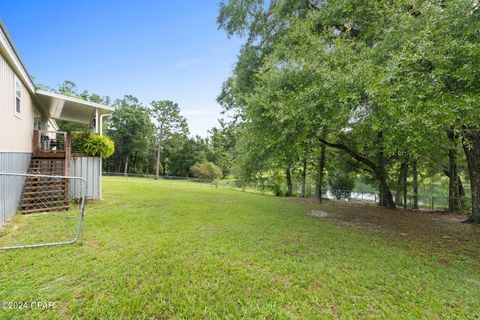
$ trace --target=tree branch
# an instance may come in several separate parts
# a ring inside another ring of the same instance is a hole
[[[372,171],[378,170],[377,169],[377,165],[365,157],[359,154],[345,145],[340,143],[331,143],[321,138],[319,138],[320,142],[326,145],[327,146],[344,151],[354,158],[356,160],[366,165],[372,169]]]

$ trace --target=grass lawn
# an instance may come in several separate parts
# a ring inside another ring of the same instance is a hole
[[[116,178],[104,178],[104,201],[87,206],[83,245],[0,252],[0,301],[55,301],[55,310],[0,310],[0,319],[193,319],[438,319],[480,319],[480,278],[474,257],[460,254],[451,255],[447,264],[436,252],[405,245],[405,241],[388,238],[361,229],[338,225],[330,221],[309,216],[304,213],[320,206],[292,200],[239,192],[188,182]],[[0,246],[11,240],[33,240],[63,230],[71,230],[74,221],[67,215],[49,215],[18,217],[6,228],[0,229]]]

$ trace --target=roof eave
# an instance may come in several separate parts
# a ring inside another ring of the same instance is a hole
[[[37,94],[48,96],[64,100],[81,104],[88,106],[106,111],[106,112],[103,113],[110,113],[116,110],[112,107],[94,102],[88,101],[78,98],[59,94],[48,91],[38,89],[34,92]]]
[[[97,115],[113,114],[114,108],[94,102],[87,101],[74,97],[67,96],[51,92],[41,90],[37,90],[36,95],[46,110],[50,118],[58,120],[62,120],[87,124],[91,123],[92,119]]]

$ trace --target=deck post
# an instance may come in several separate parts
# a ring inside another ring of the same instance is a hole
[[[70,172],[71,160],[72,156],[71,155],[71,146],[72,148],[71,139],[71,134],[70,132],[66,132],[65,134],[64,132],[64,140],[65,158],[65,162],[64,166],[65,170],[65,176],[70,176]]]
[[[33,130],[32,143],[32,153],[35,153],[39,151],[40,149],[41,142],[40,137],[40,131],[38,130]]]
[[[98,108],[96,108],[95,111],[95,133],[99,133],[99,115]]]

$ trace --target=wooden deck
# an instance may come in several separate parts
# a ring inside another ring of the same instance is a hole
[[[66,157],[66,152],[62,150],[63,151],[55,151],[51,150],[53,151],[44,151],[36,152],[32,153],[32,158],[56,158],[65,159]]]

